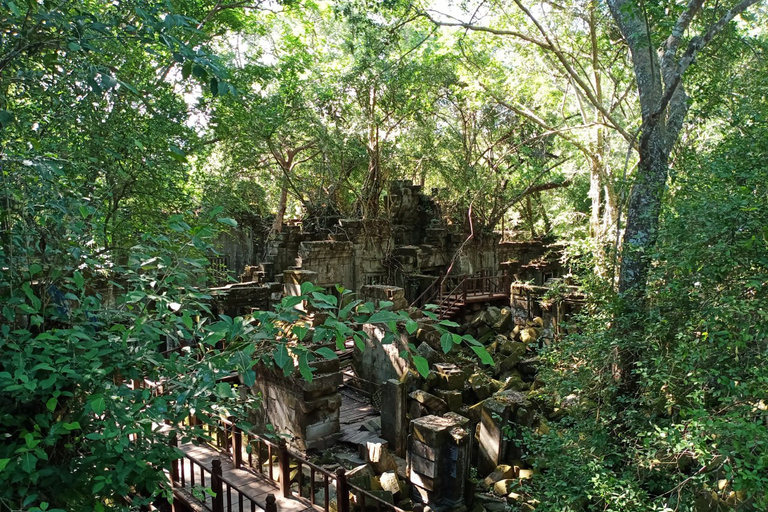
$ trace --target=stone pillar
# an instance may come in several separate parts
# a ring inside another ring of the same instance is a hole
[[[464,493],[471,449],[471,435],[468,426],[469,420],[457,414],[449,413],[442,417],[431,415],[422,417],[412,421],[410,425],[410,445],[408,453],[408,473],[413,490],[415,500],[427,504],[434,510],[439,512],[464,510]]]
[[[479,428],[479,442],[478,469],[481,475],[486,475],[494,471],[497,466],[514,456],[513,450],[514,446],[512,435],[505,435],[504,428],[516,421],[518,412],[531,411],[530,403],[527,399],[525,394],[514,390],[510,390],[495,394],[490,398],[486,399],[483,403]]]
[[[454,364],[448,363],[435,363],[433,366],[437,376],[437,389],[432,391],[435,395],[445,401],[451,411],[456,413],[462,407],[463,403],[462,392],[466,379],[463,371]]]
[[[305,282],[315,282],[317,279],[317,273],[312,271],[293,269],[283,270],[283,294],[286,296],[296,296],[301,295],[301,284]]]
[[[396,454],[401,457],[405,457],[406,451],[407,429],[407,403],[406,384],[396,379],[390,379],[382,385],[381,404],[381,410],[386,412],[381,417],[381,434],[383,439],[385,439]]]
[[[307,382],[297,371],[286,377],[281,370],[261,366],[257,367],[257,379],[252,389],[255,394],[262,396],[262,405],[254,411],[253,420],[259,427],[271,423],[277,432],[291,435],[291,446],[302,451],[313,449],[321,450],[332,446],[341,437],[340,418],[341,396],[338,391],[342,381],[338,359],[315,361],[317,369],[311,382]]]

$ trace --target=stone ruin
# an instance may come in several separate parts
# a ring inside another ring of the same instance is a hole
[[[470,510],[477,512],[503,510],[510,502],[531,511],[536,505],[527,501],[524,482],[534,474],[523,458],[518,437],[520,427],[548,432],[548,422],[562,414],[528,396],[544,384],[537,379],[538,350],[559,335],[563,318],[579,308],[582,300],[576,289],[561,280],[557,253],[540,241],[500,242],[500,234],[468,241],[457,258],[458,249],[467,241],[467,234],[441,220],[437,203],[408,181],[395,181],[389,188],[390,220],[341,219],[329,230],[304,232],[300,226],[288,225],[264,245],[265,260],[243,262],[240,281],[213,290],[219,312],[231,315],[247,314],[256,309],[266,309],[283,297],[299,295],[302,282],[332,288],[339,283],[365,300],[390,303],[393,310],[407,310],[420,327],[411,335],[401,328],[390,345],[383,343],[383,332],[373,325],[365,325],[365,351],[351,350],[350,368],[342,368],[337,360],[315,362],[317,373],[310,384],[297,375],[285,376],[268,368],[259,368],[253,391],[261,395],[263,407],[251,420],[289,435],[293,449],[322,452],[326,463],[346,465],[350,481],[405,510],[420,502],[437,511]],[[484,304],[462,310],[456,318],[458,334],[470,334],[484,345],[496,364],[483,366],[469,349],[443,354],[439,335],[424,314],[408,305],[453,263],[453,274],[471,274],[480,270],[504,270],[516,278],[499,306]],[[341,386],[351,373],[382,414],[380,424],[364,425],[372,432],[370,440],[359,445],[357,454],[328,458],[341,435]],[[399,353],[411,343],[430,364],[429,376],[422,378]]]

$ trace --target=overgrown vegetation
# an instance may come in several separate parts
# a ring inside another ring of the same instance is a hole
[[[446,212],[477,234],[503,228],[520,236],[557,238],[567,247],[568,263],[590,296],[586,312],[548,352],[541,399],[569,413],[546,434],[530,434],[524,443],[538,472],[530,487],[542,510],[767,510],[768,394],[766,322],[768,266],[766,12],[761,1],[664,3],[624,1],[547,3],[482,2],[451,7],[423,2],[219,2],[211,0],[51,1],[0,0],[0,359],[0,510],[127,508],[164,492],[162,469],[176,455],[159,424],[178,421],[193,411],[232,414],[247,406],[229,385],[216,385],[217,378],[235,368],[249,385],[258,359],[311,378],[310,362],[355,333],[354,324],[365,320],[412,332],[413,319],[313,287],[255,318],[214,318],[209,309],[207,266],[217,232],[271,214],[271,230],[280,231],[284,219],[307,214],[386,216],[385,182],[405,178],[438,188]],[[440,326],[444,351],[460,344],[484,360],[488,357],[474,339],[452,335],[446,322]],[[313,331],[294,306],[303,300],[327,316]],[[164,384],[163,396],[125,384],[146,379]],[[424,374],[426,361],[410,350],[403,354]],[[161,356],[166,347],[186,349]]]

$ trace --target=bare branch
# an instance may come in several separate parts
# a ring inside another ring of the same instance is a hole
[[[478,32],[484,32],[496,35],[505,36],[512,36],[534,44],[546,50],[553,50],[549,43],[530,36],[521,32],[502,29],[498,29],[484,26],[476,25],[459,21],[453,22],[439,21],[432,17],[426,10],[423,15],[426,17],[433,23],[440,26],[459,27]],[[443,14],[436,11],[439,14]]]

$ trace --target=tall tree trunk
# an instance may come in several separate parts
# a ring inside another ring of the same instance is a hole
[[[276,233],[280,233],[282,229],[284,221],[285,213],[287,208],[288,186],[285,180],[283,180],[280,197],[276,214],[275,218],[273,222],[272,230]]]
[[[377,98],[375,88],[371,88],[369,92],[369,100],[368,109],[369,121],[367,147],[366,147],[369,159],[368,172],[362,191],[362,212],[363,218],[376,218],[379,213],[379,197],[381,193],[383,177],[381,171],[380,152],[379,127],[376,123],[375,116],[377,105]]]

